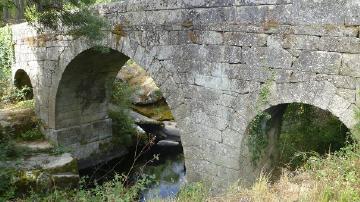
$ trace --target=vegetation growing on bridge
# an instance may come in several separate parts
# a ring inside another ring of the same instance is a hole
[[[253,165],[256,166],[258,161],[263,155],[264,149],[268,146],[267,127],[267,122],[271,119],[271,115],[266,111],[262,111],[261,108],[268,104],[268,100],[271,93],[270,88],[274,82],[275,76],[275,72],[271,69],[266,69],[271,76],[264,83],[261,87],[259,93],[259,97],[255,105],[255,111],[257,114],[253,120],[250,123],[248,127],[248,140],[247,145],[249,149]]]

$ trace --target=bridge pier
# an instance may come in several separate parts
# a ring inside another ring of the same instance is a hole
[[[49,130],[49,138],[55,143],[71,150],[73,154],[76,159],[80,160],[79,167],[82,168],[90,166],[93,164],[97,164],[108,159],[123,155],[125,150],[124,148],[117,147],[118,150],[116,155],[116,148],[109,147],[109,151],[101,147],[110,146],[112,141],[112,119],[104,119],[102,120],[94,121],[92,122],[66,128],[56,129]],[[111,150],[114,149],[114,152]]]

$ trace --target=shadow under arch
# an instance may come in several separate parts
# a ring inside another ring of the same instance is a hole
[[[68,65],[62,74],[57,90],[55,101],[54,129],[50,135],[56,140],[59,145],[72,148],[74,156],[78,159],[79,167],[81,169],[124,155],[123,153],[119,152],[119,148],[115,148],[111,146],[113,133],[112,120],[109,114],[109,105],[111,98],[113,85],[120,70],[127,62],[131,58],[117,50],[109,48],[101,48],[95,47],[86,50],[77,55]],[[103,156],[97,155],[104,152]],[[106,148],[109,147],[109,152]]]
[[[65,70],[61,78],[56,96],[55,115],[55,129],[67,128],[80,125],[107,119],[107,109],[108,99],[111,94],[111,88],[117,74],[120,69],[127,61],[129,57],[113,49],[99,50],[96,48],[91,48],[81,53],[71,61]]]
[[[258,113],[247,126],[242,146],[241,157],[242,161],[240,162],[243,174],[241,180],[245,185],[250,185],[263,173],[272,173],[271,178],[275,180],[281,173],[281,168],[285,166],[291,169],[297,168],[289,160],[289,154],[285,153],[295,154],[295,152],[315,152],[321,155],[339,150],[342,147],[351,142],[350,131],[344,123],[339,118],[329,111],[309,104],[295,102],[293,103],[285,103],[272,106]],[[291,152],[287,151],[285,147],[293,147]],[[329,131],[325,131],[326,127],[329,127]],[[315,141],[315,144],[310,141]]]
[[[21,90],[26,88],[24,97],[26,100],[30,100],[33,99],[34,96],[33,91],[33,86],[31,82],[31,80],[28,74],[22,69],[18,69],[15,73],[14,78],[14,84],[16,88]]]

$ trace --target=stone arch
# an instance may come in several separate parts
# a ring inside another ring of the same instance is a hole
[[[161,90],[170,108],[173,109],[179,105],[178,93],[177,95],[175,89],[180,90],[177,86],[175,82],[174,74],[167,70],[163,63],[156,59],[156,48],[149,50],[147,50],[143,47],[134,39],[128,36],[118,39],[117,35],[109,34],[103,41],[98,44],[105,48],[108,48],[121,53],[127,57],[132,59],[146,70],[153,79],[156,84]],[[84,39],[80,38],[81,39],[74,40],[62,53],[59,57],[59,67],[52,77],[52,83],[49,96],[49,114],[47,127],[51,130],[55,129],[56,99],[57,93],[63,74],[70,63],[81,53],[92,48],[95,45]],[[173,112],[175,119],[177,119],[176,112]]]
[[[355,111],[357,108],[347,100],[340,97],[336,92],[336,88],[332,83],[325,81],[322,82],[312,81],[307,83],[297,84],[286,83],[282,84],[273,84],[270,88],[270,94],[268,98],[268,102],[254,110],[254,106],[250,107],[252,109],[245,121],[243,136],[241,137],[240,164],[240,180],[250,186],[257,178],[260,173],[270,168],[269,160],[273,151],[275,151],[274,145],[276,140],[276,134],[280,129],[283,114],[288,104],[299,103],[309,105],[317,108],[330,114],[335,117],[349,129],[353,127],[356,122],[354,117]],[[265,157],[261,160],[260,165],[255,167],[251,164],[251,156],[248,149],[247,141],[249,125],[260,112],[267,112],[271,114],[271,117],[279,117],[270,119],[270,124],[275,126],[268,132],[270,137],[269,142],[270,146],[266,148],[266,152]]]
[[[26,87],[30,88],[25,97],[25,99],[33,99],[34,95],[33,90],[33,86],[31,80],[29,76],[26,72],[26,71],[22,69],[19,69],[15,72],[14,77],[14,84],[18,89],[22,89],[22,88]]]
[[[98,150],[99,145],[111,141],[112,135],[111,120],[108,116],[108,99],[111,94],[111,87],[114,80],[121,67],[131,58],[148,72],[160,89],[164,96],[175,118],[178,118],[176,113],[174,113],[173,107],[179,99],[179,95],[174,93],[177,87],[171,75],[168,71],[164,71],[164,65],[157,61],[150,52],[146,52],[145,49],[135,43],[135,51],[131,51],[129,44],[132,41],[125,37],[117,46],[115,42],[104,43],[105,52],[101,52],[94,47],[78,44],[82,41],[75,41],[71,47],[75,49],[65,50],[60,57],[59,71],[54,74],[61,74],[61,76],[54,76],[52,85],[49,114],[50,124],[48,135],[54,141],[62,145],[76,148],[75,155],[78,159],[85,159],[91,156],[94,151]]]
[[[112,49],[103,53],[99,50],[92,48],[81,53],[72,60],[68,65],[62,76],[58,89],[56,97],[55,125],[55,129],[67,128],[107,119],[107,99],[110,95],[110,90],[112,82],[108,81],[114,81],[119,70],[126,62],[129,58],[123,54]]]
[[[247,125],[256,115],[258,111],[264,111],[272,106],[276,106],[281,104],[296,103],[301,103],[311,105],[326,111],[330,112],[349,128],[353,128],[356,123],[355,116],[355,112],[357,109],[356,105],[348,100],[337,93],[337,87],[332,83],[328,81],[307,81],[309,82],[293,83],[274,83],[268,87],[270,92],[268,97],[266,98],[267,102],[263,105],[259,106],[257,110],[253,110],[249,112],[249,117],[245,120]],[[259,99],[259,95],[257,95],[251,99]],[[254,109],[254,105],[250,108]],[[353,94],[356,94],[355,90]]]

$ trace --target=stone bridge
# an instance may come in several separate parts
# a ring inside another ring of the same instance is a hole
[[[15,62],[13,66],[14,79],[17,73],[28,74],[33,87],[37,113],[42,122],[47,137],[58,144],[74,148],[75,155],[80,159],[90,158],[112,139],[111,120],[106,113],[111,83],[122,66],[130,57],[147,70],[162,91],[182,132],[182,141],[186,160],[187,178],[191,181],[204,180],[221,187],[240,179],[250,182],[260,169],[251,167],[245,139],[247,126],[259,112],[284,103],[306,103],[331,112],[349,128],[355,124],[354,113],[358,99],[360,68],[360,0],[133,0],[132,1],[107,4],[96,7],[99,13],[109,19],[113,28],[101,42],[102,46],[110,48],[110,52],[100,52],[93,49],[94,44],[83,38],[74,38],[51,32],[39,35],[33,28],[24,24],[13,26],[13,37],[15,45]]]

